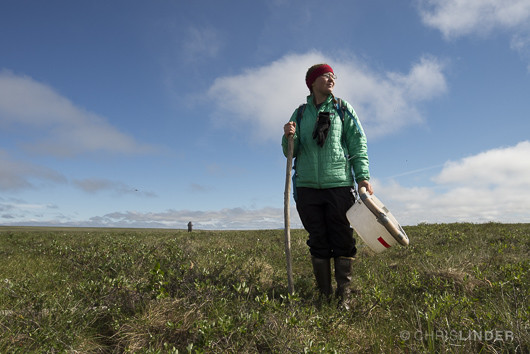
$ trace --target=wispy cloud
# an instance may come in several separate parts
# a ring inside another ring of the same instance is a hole
[[[182,53],[185,59],[189,61],[198,61],[205,58],[211,59],[216,57],[223,45],[223,40],[220,32],[211,27],[191,27],[187,29],[187,34],[181,38],[182,42]]]
[[[242,126],[250,130],[250,137],[261,140],[278,140],[281,135],[281,127],[288,120],[298,104],[303,103],[308,92],[304,79],[307,68],[316,63],[327,62],[331,64],[339,77],[334,91],[336,95],[349,101],[357,111],[368,136],[373,137],[394,133],[404,126],[418,123],[424,119],[417,105],[421,102],[434,99],[447,91],[447,85],[443,73],[444,65],[434,57],[424,57],[414,64],[408,73],[389,72],[380,74],[370,68],[367,64],[355,58],[331,58],[319,52],[312,52],[304,54],[289,54],[266,66],[248,69],[238,75],[218,78],[209,89],[209,96],[217,106],[217,111],[213,120],[236,127],[238,122],[250,123]]]
[[[193,191],[191,192],[196,192],[200,193],[207,192],[213,189],[212,188],[212,187],[195,183],[191,183],[189,187],[189,190]]]
[[[73,220],[71,216],[59,215],[44,217],[39,217],[34,215],[35,210],[48,209],[52,206],[39,205],[28,207],[17,206],[13,203],[3,202],[0,198],[0,212],[5,211],[4,215],[0,215],[0,222],[4,224],[52,226],[93,227],[130,227],[153,228],[167,228],[184,229],[190,220],[193,224],[195,229],[211,230],[272,229],[284,228],[283,212],[282,208],[267,208],[255,209],[237,208],[207,211],[177,210],[170,210],[159,212],[140,212],[132,211],[108,213],[104,215],[91,217],[87,220]],[[291,228],[297,228],[302,227],[294,206],[291,207]],[[23,221],[18,221],[21,217]]]
[[[59,173],[49,168],[12,159],[6,151],[0,149],[0,191],[14,191],[35,188],[39,185],[45,183],[66,183],[66,178]]]
[[[137,188],[129,186],[123,183],[118,181],[114,181],[106,179],[89,178],[87,179],[77,180],[73,180],[73,184],[80,189],[88,193],[93,194],[108,191],[112,192],[117,195],[124,195],[128,194],[147,197],[154,197],[157,195],[155,193],[141,190]]]
[[[50,214],[56,214],[59,206],[52,204],[29,203],[23,200],[15,198],[4,198],[0,197],[0,224],[7,224],[12,223],[18,225],[19,220],[25,220],[33,222],[38,222],[42,220],[49,220]],[[64,218],[61,222],[65,222]]]
[[[404,187],[394,180],[372,180],[377,197],[383,201],[402,225],[412,225],[422,222],[434,223],[451,222],[530,222],[530,166],[527,158],[530,154],[530,141],[523,141],[514,146],[496,148],[456,161],[448,161],[437,175],[432,178],[433,185],[424,187]],[[131,211],[110,213],[93,217],[88,220],[74,221],[68,216],[59,216],[55,219],[47,218],[38,218],[38,213],[54,208],[49,205],[32,205],[19,201],[8,201],[0,198],[0,218],[5,224],[30,225],[94,226],[105,227],[154,227],[183,229],[191,220],[197,229],[222,230],[231,229],[272,229],[283,228],[283,209],[267,207],[259,209],[238,208],[204,211],[182,210],[168,210],[160,212],[143,212]],[[294,203],[291,207],[291,228],[302,228]],[[35,216],[22,218],[28,222],[15,222],[21,214]]]
[[[141,154],[153,152],[154,147],[137,142],[134,138],[120,131],[109,123],[107,119],[77,106],[72,102],[55,91],[52,87],[34,80],[27,76],[16,75],[3,69],[0,73],[0,123],[5,127],[16,130],[19,139],[17,143],[34,153],[63,157],[68,156],[73,156],[84,153],[103,152],[125,154]]]
[[[241,208],[234,208],[214,211],[167,210],[169,211],[156,213],[122,212],[110,213],[103,216],[93,218],[89,221],[100,225],[104,225],[118,227],[151,227],[184,228],[190,220],[197,229],[219,230],[242,229],[274,229],[283,227],[283,210],[278,208],[247,209]],[[292,218],[291,224],[293,228],[300,228],[301,224],[294,208],[294,206],[291,212]]]

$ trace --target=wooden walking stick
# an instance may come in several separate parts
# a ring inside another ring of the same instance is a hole
[[[293,135],[288,135],[288,152],[287,157],[286,176],[284,198],[284,217],[285,239],[285,251],[287,263],[288,289],[289,294],[293,295],[294,291],[292,268],[291,257],[290,230],[290,202],[291,180],[292,165],[293,153],[294,146]]]

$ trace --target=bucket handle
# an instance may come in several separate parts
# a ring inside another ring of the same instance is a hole
[[[406,246],[409,244],[409,240],[405,233],[400,226],[398,227],[389,219],[384,211],[378,206],[375,203],[366,191],[366,187],[361,187],[359,190],[359,196],[361,200],[367,207],[375,216],[378,222],[380,222],[386,229],[394,238],[399,243],[404,246]]]

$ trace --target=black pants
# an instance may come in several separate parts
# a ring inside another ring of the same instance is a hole
[[[296,207],[303,225],[306,230],[309,234],[309,238],[307,242],[311,255],[318,258],[347,257],[353,257],[356,253],[355,240],[353,236],[353,231],[346,216],[346,212],[354,203],[354,197],[351,191],[352,187],[342,187],[326,189],[318,189],[298,187]]]

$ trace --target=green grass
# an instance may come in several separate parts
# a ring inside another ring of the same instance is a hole
[[[360,244],[354,271],[354,305],[349,312],[337,309],[336,302],[319,304],[306,245],[306,233],[302,230],[291,230],[295,294],[288,296],[283,237],[283,230],[239,231],[195,231],[190,234],[182,230],[128,229],[0,228],[0,352],[88,352],[201,353],[206,352],[391,353],[526,353],[530,351],[529,312],[530,224],[424,224],[405,228],[412,244],[408,247],[397,246],[377,255]]]

